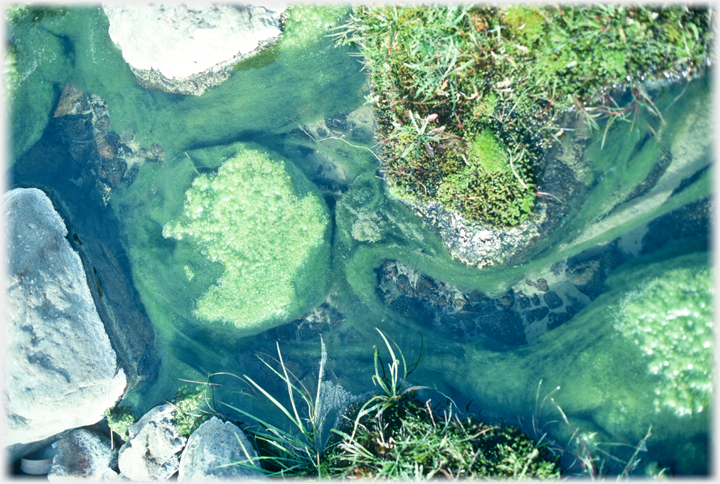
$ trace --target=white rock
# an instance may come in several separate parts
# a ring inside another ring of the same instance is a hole
[[[181,458],[178,480],[205,479],[254,479],[266,477],[260,471],[237,466],[227,466],[228,463],[257,458],[257,454],[253,446],[240,428],[229,422],[224,423],[216,417],[212,417],[197,428],[190,437]]]
[[[178,454],[183,448],[186,442],[186,438],[179,435],[178,431],[173,422],[175,411],[172,405],[166,404],[155,407],[148,412],[137,422],[129,427],[129,440],[120,448],[118,462],[120,473],[134,481],[144,482],[154,480],[167,480],[179,469],[179,458]]]
[[[269,6],[200,4],[196,5],[174,4],[133,4],[129,5],[104,5],[103,9],[109,21],[109,35],[142,84],[148,87],[186,94],[200,95],[209,87],[225,80],[230,74],[235,63],[255,53],[278,39],[281,33],[281,15],[287,9],[283,3]]]
[[[116,372],[117,358],[94,304],[80,258],[66,239],[67,229],[49,199],[41,190],[18,188],[4,194],[4,206],[7,226],[7,335],[4,400],[8,426],[4,445],[19,447],[23,444],[39,441],[69,429],[92,424],[100,420],[105,409],[114,405],[125,390],[126,380],[123,370]],[[11,446],[11,456],[16,457]]]

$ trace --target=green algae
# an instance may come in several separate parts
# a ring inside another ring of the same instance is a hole
[[[59,82],[67,82],[72,71],[73,58],[71,49],[66,38],[53,32],[52,27],[63,20],[64,15],[55,9],[16,8],[7,13],[9,34],[14,39],[8,50],[11,69],[9,78],[11,95],[8,100],[10,120],[14,127],[9,138],[10,158],[11,162],[33,145],[40,137],[52,114],[51,111],[58,95],[54,83]]]
[[[317,300],[324,288],[322,277],[329,253],[327,241],[328,218],[326,206],[315,193],[298,194],[284,163],[273,160],[266,154],[258,151],[244,150],[222,164],[215,175],[199,175],[187,191],[183,214],[179,220],[170,222],[163,227],[163,237],[182,240],[187,236],[210,261],[222,264],[225,270],[221,278],[197,302],[196,315],[202,319],[230,323],[244,329],[287,320],[305,309],[301,301]]]
[[[536,395],[541,399],[560,387],[551,395],[569,417],[571,424],[586,436],[594,435],[595,442],[636,444],[653,425],[652,445],[665,450],[666,458],[676,463],[678,473],[705,468],[707,456],[703,441],[708,431],[708,412],[681,413],[664,405],[678,394],[671,387],[677,380],[653,372],[647,357],[636,344],[632,335],[639,331],[647,336],[649,325],[636,318],[623,319],[622,331],[618,331],[616,315],[624,306],[627,316],[636,314],[629,307],[661,305],[663,299],[677,302],[684,295],[676,290],[692,278],[690,274],[707,272],[708,253],[700,253],[677,256],[668,252],[658,260],[643,258],[613,274],[607,281],[609,290],[594,301],[567,324],[542,336],[537,343],[517,350],[500,352],[489,350],[479,343],[469,344],[450,343],[442,352],[429,351],[424,359],[423,368],[432,368],[426,372],[421,369],[418,378],[446,383],[438,389],[464,388],[488,417],[510,418],[514,415],[527,415],[526,425],[530,429],[534,416],[538,428],[560,417],[549,399],[541,415]],[[666,309],[666,314],[690,306],[698,310],[708,296],[706,278],[702,278],[697,288],[693,282],[687,290],[696,294],[697,305],[689,302]],[[548,429],[558,442],[567,442],[573,433],[568,425],[551,423]],[[676,350],[681,365],[696,348],[686,351],[681,347],[667,351],[665,358],[673,361]],[[659,279],[665,283],[648,285],[655,292],[653,300],[642,298],[651,294],[637,290],[642,281]],[[692,457],[683,454],[678,445],[680,441],[692,448]],[[685,281],[668,282],[679,273],[686,274]],[[706,402],[708,395],[700,391],[697,403]],[[705,354],[694,363],[700,365],[709,360]],[[702,347],[708,338],[704,336],[695,342]],[[705,372],[700,379],[707,385],[710,377]],[[652,332],[659,338],[660,327],[654,327]],[[708,319],[705,315],[696,322],[698,326]],[[670,334],[665,341],[670,343],[674,337]],[[681,382],[686,388],[692,379]],[[653,317],[644,311],[646,320]]]
[[[667,405],[680,415],[690,415],[708,409],[711,402],[713,366],[713,317],[712,304],[714,293],[710,272],[706,267],[694,268],[681,268],[669,270],[661,275],[643,280],[637,289],[629,293],[619,304],[615,328],[635,343],[646,356],[648,373],[662,376],[663,384],[655,389],[656,398],[654,402],[656,411]]]
[[[108,21],[101,8],[73,7],[62,16],[42,18],[32,27],[24,24],[14,30],[19,80],[17,95],[13,97],[12,116],[13,124],[12,157],[20,156],[39,137],[65,84],[72,82],[79,90],[98,95],[107,101],[112,130],[144,146],[160,144],[170,156],[194,147],[230,143],[238,140],[238,133],[283,133],[297,127],[296,123],[321,118],[328,113],[346,110],[362,100],[364,83],[359,64],[342,48],[334,48],[332,41],[323,36],[325,26],[342,15],[342,9],[334,6],[317,7],[313,11],[319,22],[310,27],[289,29],[287,45],[281,42],[275,61],[261,68],[235,72],[227,81],[209,90],[202,96],[181,96],[142,88],[108,35]]]

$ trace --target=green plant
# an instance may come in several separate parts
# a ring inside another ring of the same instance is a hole
[[[544,445],[537,444],[518,429],[502,424],[483,423],[472,417],[461,419],[452,410],[452,404],[438,417],[430,407],[430,400],[423,404],[415,398],[401,401],[380,416],[352,416],[352,409],[347,419],[355,419],[357,429],[352,435],[342,430],[337,431],[343,440],[328,453],[329,466],[344,476],[372,478],[430,479],[441,476],[452,479],[515,478],[557,479],[560,473],[556,461]]]
[[[185,436],[191,435],[201,424],[207,420],[215,413],[211,406],[207,404],[208,400],[206,393],[208,385],[182,385],[177,391],[172,401],[168,402],[176,411],[174,419],[174,423],[180,435]]]
[[[243,374],[244,379],[267,398],[289,419],[297,433],[291,433],[256,417],[230,404],[224,403],[230,408],[256,421],[261,428],[250,430],[259,448],[267,448],[270,454],[259,457],[270,476],[309,475],[323,476],[324,470],[320,457],[323,446],[322,437],[322,428],[326,415],[321,408],[321,392],[327,355],[324,343],[321,337],[321,357],[317,391],[315,400],[307,389],[286,367],[278,344],[277,344],[279,371],[266,361],[260,358],[267,367],[286,383],[290,406],[285,406],[251,378]],[[307,416],[301,416],[296,401],[296,394],[304,402],[307,410]],[[232,464],[243,466],[252,465],[252,462],[243,461]],[[299,387],[293,383],[293,379],[298,383]]]
[[[113,433],[117,434],[122,441],[126,441],[129,435],[128,432],[129,427],[137,420],[131,408],[124,406],[118,405],[110,409],[106,409],[103,415],[107,420],[108,425]]]
[[[412,131],[397,121],[392,124],[399,130],[397,134],[404,133],[409,134],[410,141],[400,156],[404,159],[415,147],[415,158],[418,157],[421,146],[425,146],[430,156],[434,156],[434,151],[429,142],[438,142],[441,140],[434,135],[441,133],[445,127],[434,128],[425,133],[429,122],[435,120],[437,116],[432,114],[421,120],[422,124],[419,128],[413,111],[408,111],[408,116],[412,123],[414,129]]]
[[[428,478],[442,475],[449,478],[493,478],[504,477],[553,479],[559,477],[559,466],[542,441],[537,443],[517,429],[500,423],[494,424],[483,423],[473,417],[459,418],[452,405],[438,417],[430,407],[430,399],[423,404],[414,397],[414,391],[425,387],[406,386],[406,381],[421,361],[422,349],[416,362],[408,366],[398,345],[377,328],[392,360],[386,366],[375,346],[373,383],[381,392],[362,399],[341,398],[333,405],[342,411],[339,427],[331,429],[329,438],[325,441],[322,430],[329,410],[327,398],[339,389],[323,379],[328,354],[321,337],[321,353],[318,387],[315,398],[287,368],[278,344],[277,369],[261,357],[261,361],[284,382],[288,393],[289,405],[285,405],[247,375],[239,378],[268,399],[289,419],[295,431],[286,431],[230,404],[224,403],[231,409],[257,422],[258,427],[246,429],[256,442],[260,456],[226,464],[256,468],[254,462],[263,462],[265,475],[275,476]],[[299,398],[307,412],[301,415]]]
[[[422,386],[412,386],[402,389],[408,377],[418,366],[422,357],[422,338],[419,358],[409,368],[397,343],[393,342],[401,358],[398,359],[386,335],[379,329],[375,328],[382,337],[391,358],[391,362],[387,364],[389,373],[386,373],[382,360],[378,353],[378,349],[374,345],[374,373],[372,377],[373,385],[379,387],[382,393],[373,396],[364,402],[358,412],[353,433],[349,438],[352,440],[362,417],[374,413],[378,419],[385,410],[397,404],[411,392],[426,388]],[[402,380],[400,376],[400,365],[402,361]]]

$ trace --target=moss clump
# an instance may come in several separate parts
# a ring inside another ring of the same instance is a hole
[[[221,321],[242,328],[252,328],[271,321],[279,321],[295,312],[325,284],[323,278],[329,261],[329,247],[326,239],[329,217],[324,203],[315,192],[298,190],[284,162],[272,159],[264,152],[246,149],[224,163],[215,174],[204,174],[196,177],[186,195],[183,213],[178,220],[167,223],[163,229],[164,237],[180,240],[187,238],[211,261],[223,264],[225,271],[219,280],[198,300],[195,312],[198,317],[210,321]]]
[[[486,129],[480,132],[473,140],[469,150],[469,163],[478,163],[482,171],[489,173],[498,172],[508,172],[508,156],[501,145],[490,130]]]
[[[633,291],[620,303],[615,328],[636,344],[645,356],[649,373],[661,376],[662,384],[655,389],[656,397],[654,401],[657,410],[667,406],[679,415],[690,415],[707,409],[711,402],[713,386],[713,307],[714,291],[709,269],[694,271],[686,268],[668,270],[663,276],[649,279],[643,282],[637,290]]]
[[[365,65],[369,69],[374,92],[371,98],[376,110],[382,146],[382,169],[394,193],[407,200],[438,201],[466,218],[498,226],[512,226],[524,221],[534,202],[536,178],[546,150],[560,134],[559,115],[572,109],[583,116],[593,128],[599,128],[600,118],[609,117],[608,127],[615,119],[630,119],[644,108],[659,115],[643,84],[647,79],[674,75],[688,77],[703,72],[712,43],[711,27],[712,13],[706,8],[601,5],[573,7],[511,5],[499,7],[457,6],[359,6],[338,34],[340,42],[361,47]],[[485,171],[484,177],[469,167],[479,139],[485,139],[491,131],[511,168]],[[621,96],[626,89],[631,96]]]

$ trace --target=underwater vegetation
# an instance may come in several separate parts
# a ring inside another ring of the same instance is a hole
[[[712,12],[706,8],[604,5],[575,7],[510,5],[498,7],[462,6],[356,6],[348,21],[337,29],[338,42],[360,48],[374,90],[369,99],[375,107],[381,145],[382,170],[393,194],[406,200],[426,202],[437,201],[469,220],[496,226],[513,226],[526,221],[533,211],[537,178],[546,151],[567,128],[565,113],[580,115],[595,130],[604,122],[606,131],[616,120],[634,121],[642,109],[663,119],[647,92],[647,81],[700,75],[708,61],[711,44]]]
[[[196,316],[209,321],[221,321],[242,328],[254,327],[268,321],[285,318],[296,309],[299,300],[306,300],[305,294],[314,293],[324,280],[311,277],[307,267],[320,268],[328,266],[329,248],[325,237],[329,222],[327,208],[319,196],[311,191],[299,191],[283,160],[271,159],[268,153],[245,148],[223,163],[215,174],[201,174],[196,177],[187,191],[182,216],[163,227],[163,236],[180,241],[187,238],[210,261],[222,264],[225,273],[197,302]],[[186,266],[187,279],[193,279],[194,269]]]
[[[670,408],[680,416],[694,414],[709,408],[712,400],[713,382],[713,308],[714,290],[710,269],[691,270],[687,268],[670,269],[661,276],[648,278],[622,300],[617,311],[615,328],[635,343],[645,356],[648,372],[661,377],[661,384],[656,387],[654,404],[657,412],[664,406]]]

